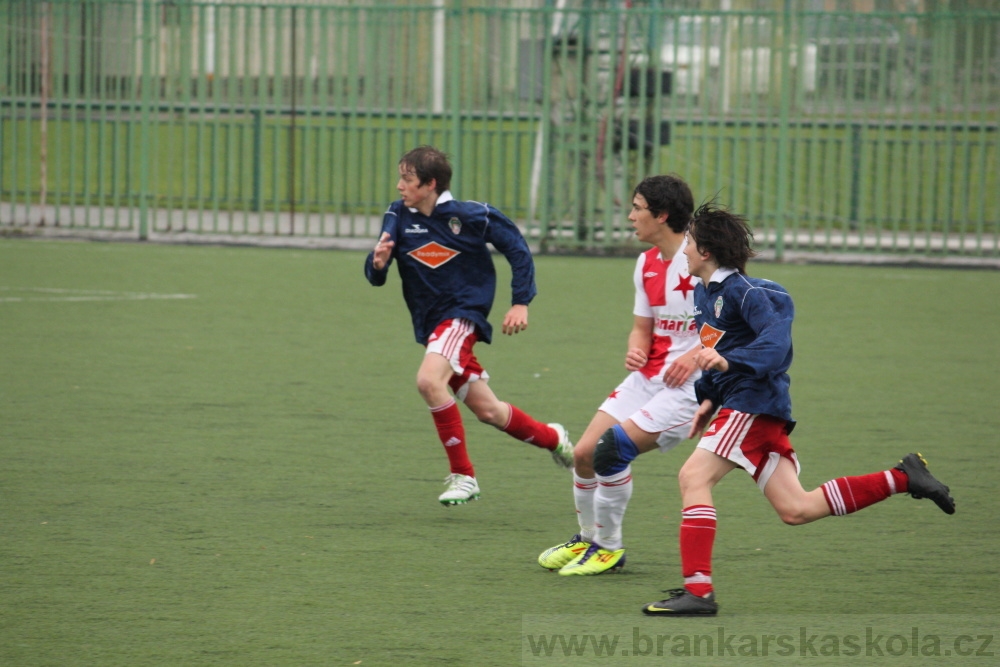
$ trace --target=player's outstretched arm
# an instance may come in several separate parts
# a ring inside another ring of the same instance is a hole
[[[504,318],[502,325],[502,333],[508,335],[512,335],[520,332],[526,329],[528,325],[528,305],[516,304],[509,309]]]

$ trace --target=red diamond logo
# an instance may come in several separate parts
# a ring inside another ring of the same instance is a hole
[[[431,268],[437,268],[450,260],[459,254],[459,251],[445,247],[436,242],[430,242],[408,253],[412,257],[423,264]]]

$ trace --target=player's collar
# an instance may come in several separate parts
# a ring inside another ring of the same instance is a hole
[[[446,192],[441,193],[435,203],[435,208],[439,205],[453,200],[454,198],[449,189],[445,191]],[[408,207],[409,210],[414,213],[418,212],[418,209],[413,207]]]
[[[733,268],[718,268],[713,273],[709,280],[709,283],[716,282],[722,282],[731,275],[738,273],[738,270]]]

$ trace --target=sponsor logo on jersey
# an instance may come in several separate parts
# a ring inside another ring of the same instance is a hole
[[[667,317],[656,320],[656,327],[658,331],[663,331],[675,333],[678,332],[688,332],[693,333],[697,331],[697,326],[693,316],[678,316],[676,317]]]
[[[450,228],[453,234],[457,235],[461,232],[462,224],[461,220],[456,217],[452,217],[448,223]]]
[[[644,279],[645,278],[650,278],[654,277],[658,275],[658,273],[654,271],[648,271],[643,274]]]
[[[715,317],[719,319],[724,304],[723,297],[720,295],[715,302],[714,309]]]
[[[436,242],[431,242],[411,251],[407,254],[426,266],[433,269],[438,268],[452,259],[461,252],[444,246]]]
[[[702,325],[700,332],[700,338],[703,345],[708,348],[715,348],[720,340],[726,333],[706,323]]]
[[[404,230],[404,234],[425,234],[430,232],[426,227],[422,227],[419,223],[411,223],[410,227]]]

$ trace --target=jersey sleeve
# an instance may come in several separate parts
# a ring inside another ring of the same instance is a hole
[[[635,288],[635,292],[633,314],[640,317],[653,318],[654,314],[648,299],[643,282],[643,272],[645,264],[645,254],[641,254],[637,260],[633,276],[633,280]]]
[[[364,269],[365,275],[369,282],[374,286],[383,286],[386,282],[389,268],[394,260],[395,254],[395,247],[382,270],[375,269],[373,265],[374,251],[373,249],[366,258]],[[383,216],[382,226],[378,238],[381,239],[383,233],[389,232],[390,240],[396,242],[396,234],[398,217],[395,211],[390,207]]]
[[[512,269],[511,291],[512,305],[529,305],[537,293],[533,258],[527,243],[517,226],[501,212],[487,204],[487,222],[485,240],[490,243],[506,258]]]
[[[748,345],[733,350],[725,357],[733,370],[755,377],[763,377],[785,366],[792,347],[791,331],[794,314],[794,308],[790,294],[782,291],[758,287],[747,292],[741,306],[741,312],[746,322],[756,333],[755,339]]]
[[[723,403],[719,395],[715,381],[718,371],[711,370],[709,371],[703,371],[701,376],[695,383],[694,387],[695,391],[696,400],[699,404],[709,399],[717,409]]]

